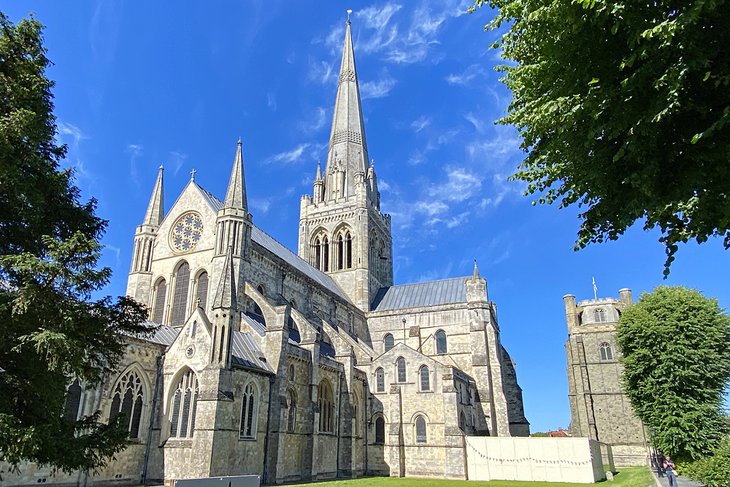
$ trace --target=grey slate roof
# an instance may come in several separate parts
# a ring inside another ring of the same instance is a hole
[[[255,369],[269,373],[274,373],[272,368],[265,359],[264,355],[251,335],[246,332],[234,332],[232,338],[232,363],[238,366]],[[179,330],[162,324],[151,337],[142,339],[150,342],[161,344],[168,347],[172,344],[179,333]]]
[[[371,311],[380,311],[459,303],[463,303],[467,301],[465,289],[465,281],[470,277],[462,277],[442,280],[417,283],[380,288],[371,305]]]
[[[252,240],[283,260],[288,264],[295,268],[311,279],[318,283],[344,300],[350,301],[345,294],[331,277],[312,266],[282,244],[266,233],[255,225],[252,226]],[[215,211],[219,210],[223,207],[223,203],[211,193],[195,183]]]
[[[266,360],[264,355],[251,335],[245,332],[234,332],[232,339],[232,364],[254,369],[262,370],[274,374],[273,370]]]

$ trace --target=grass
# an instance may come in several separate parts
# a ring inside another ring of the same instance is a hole
[[[312,487],[318,486],[323,487],[576,487],[587,484],[540,482],[510,481],[495,480],[487,482],[477,481],[472,481],[412,478],[380,477],[366,477],[364,478],[288,485],[287,487],[293,487],[297,485]],[[598,485],[604,487],[649,487],[655,485],[649,469],[645,467],[622,468],[611,482],[602,482]]]

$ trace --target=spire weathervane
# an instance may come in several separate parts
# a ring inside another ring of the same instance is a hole
[[[353,11],[352,9],[347,9],[347,16],[348,14],[347,23],[350,24],[351,22],[351,21],[350,17]]]

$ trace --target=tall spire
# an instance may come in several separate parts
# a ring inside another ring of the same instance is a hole
[[[329,180],[325,184],[328,199],[333,199],[354,194],[355,178],[356,173],[366,173],[368,156],[356,68],[351,33],[351,24],[348,17],[346,27],[337,92],[334,110],[326,169],[326,178],[330,178],[337,171],[344,172],[344,179],[337,181],[335,177],[332,185]]]
[[[163,185],[163,166],[160,165],[157,178],[144,219],[143,224],[148,225],[159,226],[164,216]]]
[[[223,269],[221,274],[213,304],[213,309],[221,308],[235,310],[237,307],[237,303],[235,275],[235,268],[233,260],[233,248],[229,247],[226,255]]]
[[[237,144],[237,149],[231,174],[224,203],[224,207],[229,208],[238,208],[247,209],[247,199],[244,175],[243,167],[242,146],[242,142],[240,137]]]

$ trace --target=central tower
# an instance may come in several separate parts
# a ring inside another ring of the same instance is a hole
[[[368,312],[372,300],[379,288],[393,284],[391,223],[390,216],[380,212],[380,198],[374,166],[368,163],[368,155],[351,34],[351,24],[349,18],[347,23],[326,164],[324,174],[318,161],[312,195],[305,195],[301,201],[298,252],[303,259],[332,277],[360,309]]]

